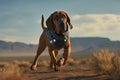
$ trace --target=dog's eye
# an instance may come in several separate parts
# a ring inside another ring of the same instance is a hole
[[[59,16],[56,16],[54,20],[58,20],[57,21],[59,20]]]
[[[62,15],[62,18],[65,18],[65,15]]]

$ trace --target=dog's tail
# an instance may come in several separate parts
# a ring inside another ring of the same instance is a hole
[[[47,28],[44,26],[44,16],[42,15],[41,25],[43,29]]]

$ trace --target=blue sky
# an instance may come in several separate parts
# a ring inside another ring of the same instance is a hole
[[[40,34],[42,33],[42,29],[40,23],[42,13],[43,14],[45,18],[45,21],[49,16],[50,14],[57,10],[62,10],[66,11],[71,19],[71,21],[74,27],[70,32],[71,37],[107,37],[111,39],[112,40],[120,40],[120,36],[119,38],[120,32],[120,1],[118,0],[0,0],[0,40],[13,41],[18,41],[28,43],[33,43],[37,44],[38,43]]]

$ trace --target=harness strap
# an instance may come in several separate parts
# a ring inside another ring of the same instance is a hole
[[[68,36],[68,27],[67,27],[65,35],[57,35],[54,30],[50,30],[46,29],[46,30],[45,34],[46,32],[46,37],[49,43],[49,46],[54,49],[59,49],[63,48],[66,44]]]

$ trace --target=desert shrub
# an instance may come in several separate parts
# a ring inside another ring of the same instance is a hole
[[[0,68],[2,68],[9,64],[8,62],[0,62]]]
[[[98,52],[94,52],[93,55],[93,63],[92,64],[96,72],[105,73],[107,73],[111,70],[112,66],[112,58],[113,58],[115,54],[114,53],[110,53],[109,50],[105,49],[102,49],[102,50]]]
[[[50,62],[46,60],[39,60],[37,66],[38,67],[48,67]]]
[[[43,66],[48,67],[49,65],[49,64],[46,60],[42,60],[44,61],[41,61],[41,66]]]
[[[109,75],[110,75],[113,80],[120,80],[120,58],[116,53],[110,52],[110,51],[106,49],[102,49],[101,51],[93,53],[93,58],[92,65],[94,68],[96,72],[101,73],[105,73]]]
[[[90,64],[92,59],[89,57],[85,58],[80,58],[79,63],[81,65],[87,65],[85,64],[89,65]]]
[[[114,80],[120,80],[120,57],[117,55],[115,55],[112,60],[113,68],[110,70],[110,74],[113,79]]]
[[[80,59],[75,59],[71,57],[69,59],[68,57],[67,65],[70,66],[74,66],[79,65],[83,62],[85,62]]]
[[[1,72],[0,73],[0,79],[3,80],[22,80],[22,74],[19,67],[17,66],[19,65],[13,64],[9,64],[5,65],[5,66]]]
[[[14,60],[13,63],[18,65],[20,67],[30,67],[31,63],[28,61],[23,61],[25,60],[22,61]]]
[[[74,66],[75,64],[75,60],[72,58],[68,58],[67,64],[71,66]]]

